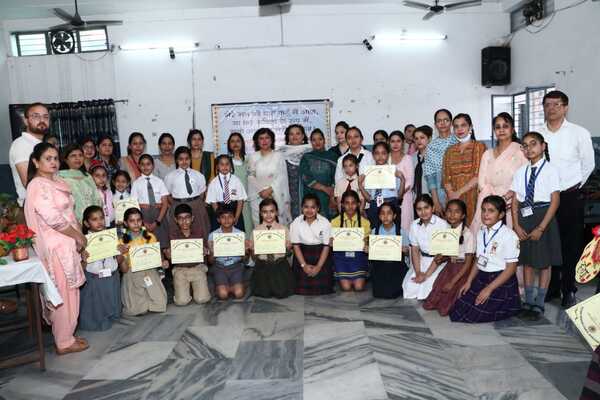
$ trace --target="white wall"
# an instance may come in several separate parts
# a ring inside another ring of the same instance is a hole
[[[7,63],[7,56],[8,52],[4,41],[0,40],[0,148],[7,150],[0,151],[0,164],[8,164],[8,149],[11,142],[11,134],[8,109],[10,93],[9,92],[9,77]],[[4,33],[0,26],[0,35],[4,36]]]
[[[99,57],[93,53],[83,56],[59,56],[10,59],[11,102],[46,101],[63,101],[111,97],[117,99],[128,99],[130,103],[118,106],[121,142],[125,143],[127,135],[136,129],[144,132],[150,140],[149,151],[156,151],[151,135],[171,131],[181,144],[192,123],[193,97],[192,62],[195,71],[196,125],[205,132],[207,148],[212,148],[210,103],[329,98],[333,101],[332,122],[343,119],[362,128],[364,135],[370,137],[375,129],[402,129],[407,122],[432,124],[434,109],[444,106],[455,112],[469,112],[473,118],[480,138],[489,138],[490,94],[498,91],[480,87],[480,49],[491,44],[508,31],[508,17],[497,4],[487,3],[474,11],[442,15],[429,21],[421,21],[422,15],[397,5],[309,6],[296,7],[283,17],[285,43],[289,47],[257,48],[264,46],[277,46],[280,42],[280,16],[258,17],[256,8],[232,8],[106,16],[126,19],[124,26],[110,27],[109,36],[113,44],[190,41],[200,43],[200,52],[179,54],[174,61],[169,59],[167,50],[117,51],[97,61],[83,61]],[[362,46],[319,46],[324,43],[360,42],[367,36],[384,32],[399,33],[403,28],[412,33],[434,32],[448,34],[448,41],[384,47],[373,41],[376,50],[369,52]],[[52,20],[4,21],[8,31],[44,26]],[[214,50],[217,43],[224,48],[244,47],[238,50]],[[304,44],[312,46],[292,47]]]
[[[556,84],[557,88],[567,93],[570,99],[569,119],[585,127],[595,136],[600,136],[600,97],[598,93],[600,87],[600,2],[587,2],[574,8],[558,12],[544,30],[534,35],[522,29],[515,35],[511,43],[513,64],[512,69],[512,85],[507,89],[507,93],[517,92],[527,86],[536,86]],[[556,7],[560,8],[573,3],[572,0],[556,0]]]

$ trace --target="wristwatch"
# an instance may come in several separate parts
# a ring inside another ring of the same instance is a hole
[[[300,267],[303,269],[306,265],[307,264],[304,263],[300,264]]]

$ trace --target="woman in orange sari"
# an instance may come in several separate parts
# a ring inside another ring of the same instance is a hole
[[[466,213],[467,224],[470,225],[474,216],[477,199],[477,191],[479,168],[482,157],[486,149],[485,143],[475,141],[472,120],[468,114],[461,113],[455,116],[453,120],[453,126],[455,135],[460,142],[449,147],[444,156],[442,172],[442,183],[449,200],[460,199],[466,204],[467,215]]]
[[[503,197],[507,203],[507,207],[510,207],[512,199],[510,189],[514,173],[523,165],[528,162],[524,155],[519,140],[516,135],[513,118],[507,113],[503,112],[496,116],[493,121],[494,129],[494,134],[497,139],[497,143],[495,147],[486,151],[483,155],[479,169],[479,176],[478,181],[479,193],[475,212],[475,216],[470,226],[475,236],[481,227],[481,204],[484,198],[490,195],[498,195]],[[511,218],[507,218],[507,226],[512,229],[512,222]]]
[[[121,169],[129,173],[132,182],[141,176],[141,172],[139,166],[139,159],[145,152],[146,140],[143,134],[139,132],[134,132],[130,134],[128,141],[127,156],[120,159],[119,163]]]

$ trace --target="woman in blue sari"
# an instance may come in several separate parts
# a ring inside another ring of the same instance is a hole
[[[311,132],[310,139],[312,150],[304,155],[301,160],[299,168],[300,178],[300,199],[309,192],[315,195],[320,199],[321,208],[320,213],[329,220],[337,214],[335,198],[334,197],[335,171],[338,157],[334,152],[325,150],[325,140],[323,132],[317,128]]]

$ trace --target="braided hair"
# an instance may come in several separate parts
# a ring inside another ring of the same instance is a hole
[[[143,220],[143,216],[140,210],[136,208],[130,208],[125,211],[123,219],[125,222],[133,215],[138,214]],[[133,237],[128,228],[123,236],[123,240],[124,244],[127,244],[133,240]],[[147,244],[151,240],[151,236],[143,226],[141,233]]]
[[[546,160],[550,162],[550,157],[549,152],[548,145],[544,138],[540,133],[535,131],[533,131],[526,133],[523,137],[523,141],[528,137],[532,137],[536,140],[540,142],[541,145],[545,144],[544,155]]]
[[[460,208],[463,215],[463,217],[461,221],[462,225],[461,235],[459,240],[459,244],[463,245],[464,239],[464,232],[466,228],[467,230],[467,209],[466,205],[464,201],[460,199],[455,199],[448,201],[446,208],[447,211],[450,205],[455,205]]]

